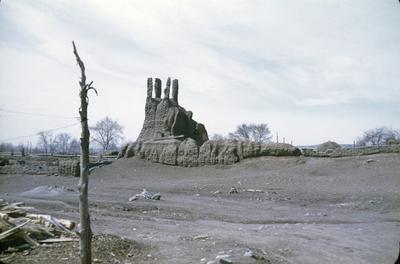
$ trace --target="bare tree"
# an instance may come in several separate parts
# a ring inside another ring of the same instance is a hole
[[[79,56],[74,42],[72,41],[74,54],[81,71],[81,78],[79,82],[80,88],[80,97],[81,105],[79,111],[82,131],[81,134],[81,147],[80,170],[80,181],[78,187],[80,194],[79,198],[80,216],[80,223],[81,227],[80,234],[80,258],[81,264],[90,264],[92,255],[91,252],[91,244],[92,234],[90,220],[88,201],[88,187],[89,165],[89,144],[90,134],[87,119],[88,121],[87,110],[89,101],[88,94],[89,90],[94,90],[97,95],[97,91],[92,87],[93,81],[88,84],[86,82],[85,67],[83,62]]]
[[[357,139],[357,145],[361,146],[376,145],[382,145],[386,144],[390,141],[399,142],[400,140],[400,131],[393,129],[385,127],[380,127],[372,129],[371,129],[364,132],[363,136]]]
[[[54,151],[54,140],[53,135],[51,132],[47,131],[43,131],[38,133],[39,138],[38,141],[38,145],[46,154],[49,153],[53,153]]]
[[[115,121],[109,117],[106,117],[96,123],[96,126],[91,128],[93,132],[94,132],[92,137],[94,141],[101,145],[104,152],[110,149],[110,147],[116,146],[121,139],[122,139],[123,127],[116,121]]]
[[[18,147],[21,152],[21,156],[24,157],[25,155],[25,146],[23,144],[19,144]]]
[[[262,123],[260,124],[243,124],[239,125],[233,133],[229,133],[229,137],[232,139],[245,140],[258,142],[263,143],[269,142],[271,138],[271,133],[269,129],[267,124]]]
[[[70,145],[71,139],[72,138],[70,134],[66,133],[60,133],[56,135],[55,139],[55,143],[57,150],[58,153],[64,154],[68,154],[69,152]]]
[[[225,140],[225,137],[223,135],[219,134],[215,133],[217,134],[213,134],[210,138],[212,139],[210,140],[219,141]]]
[[[0,152],[10,152],[14,149],[14,145],[11,143],[1,143],[0,146]]]
[[[73,138],[70,143],[69,146],[68,153],[71,154],[79,154],[80,152],[80,146],[79,141],[75,138]]]
[[[252,139],[256,142],[260,142],[264,143],[269,142],[272,136],[267,124],[262,124],[264,123],[256,125],[251,125],[251,135]]]
[[[251,138],[251,129],[249,125],[245,124],[240,124],[242,125],[238,125],[236,129],[233,133],[229,133],[229,137],[233,139],[244,140],[250,140]]]

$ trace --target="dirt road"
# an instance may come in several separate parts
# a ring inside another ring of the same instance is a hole
[[[92,223],[94,232],[118,235],[146,245],[148,252],[136,263],[205,263],[216,260],[217,255],[228,254],[239,263],[377,263],[394,263],[398,253],[398,244],[400,240],[400,154],[382,154],[371,156],[340,158],[268,157],[246,160],[238,164],[227,166],[210,166],[195,168],[183,168],[162,165],[136,159],[123,159],[94,171],[90,179],[90,195]],[[23,201],[42,212],[78,221],[77,178],[56,176],[30,175],[0,175],[0,197],[12,201]],[[143,188],[162,194],[161,200],[139,200],[128,202],[129,197],[141,192]],[[269,260],[243,260],[243,255],[249,249]],[[233,185],[239,193],[228,193]],[[66,187],[46,189],[45,185]]]

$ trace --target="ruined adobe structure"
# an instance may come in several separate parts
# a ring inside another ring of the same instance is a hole
[[[197,122],[192,119],[193,115],[192,111],[187,111],[182,107],[178,103],[179,84],[177,79],[172,80],[172,98],[170,98],[171,79],[169,77],[163,92],[164,92],[164,96],[161,100],[162,81],[156,77],[153,88],[153,79],[148,77],[147,84],[147,95],[145,109],[145,118],[143,126],[137,141],[160,140],[175,138],[183,139],[190,138],[194,139],[198,145],[201,145],[208,140],[208,134],[203,124]],[[153,89],[155,93],[155,97],[153,99]]]
[[[197,166],[219,164],[232,164],[246,158],[262,156],[297,156],[301,154],[300,150],[288,144],[265,144],[254,142],[233,140],[219,141],[209,140],[205,126],[197,122],[193,119],[193,113],[180,106],[178,100],[179,86],[177,78],[172,81],[172,97],[171,94],[171,78],[168,79],[163,90],[163,98],[161,98],[162,88],[162,83],[160,79],[156,79],[148,78],[147,83],[147,95],[145,107],[145,118],[142,129],[135,143],[126,145],[119,154],[119,158],[123,157],[127,158],[135,156],[144,159],[163,164],[185,166]]]

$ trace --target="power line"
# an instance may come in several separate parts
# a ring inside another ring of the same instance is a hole
[[[52,118],[70,119],[77,119],[78,117],[65,116],[57,115],[51,115],[39,113],[27,112],[19,111],[9,110],[1,108],[0,107],[0,112],[3,112],[16,114],[20,114],[34,116],[38,116]]]
[[[6,139],[1,139],[0,141],[5,142],[5,141],[9,141],[18,139],[31,137],[36,136],[41,132],[50,132],[54,131],[71,127],[75,126],[81,123],[79,122],[77,123],[76,123],[68,125],[61,127],[59,127],[47,130],[43,130],[38,132],[37,133],[28,135],[15,137]]]

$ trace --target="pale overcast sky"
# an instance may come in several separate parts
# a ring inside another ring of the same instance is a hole
[[[192,110],[196,121],[204,123],[209,133],[228,134],[240,123],[268,123],[271,130],[297,145],[316,144],[329,140],[349,144],[366,129],[382,126],[400,128],[400,5],[398,0],[333,0],[203,1],[151,1],[3,0],[0,4],[0,108],[4,110],[72,117],[78,116],[79,69],[73,56],[71,41],[75,40],[80,54],[86,66],[88,79],[93,81],[100,95],[90,97],[89,112],[91,125],[108,115],[125,127],[126,140],[135,140],[140,131],[144,117],[147,77],[160,77],[165,85],[167,76],[180,80],[180,104],[188,110]],[[75,124],[77,120],[10,113],[2,111],[0,115],[0,140],[34,134],[39,131]],[[79,137],[79,125],[55,132],[67,131]],[[34,137],[14,139],[14,143],[35,141]]]

